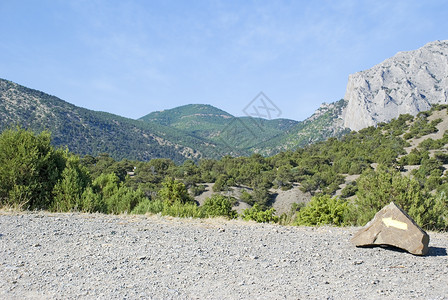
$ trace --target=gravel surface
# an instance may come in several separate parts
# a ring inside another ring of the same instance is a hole
[[[14,213],[0,212],[0,299],[235,299],[448,299],[448,233],[431,233],[430,251],[428,256],[420,257],[403,252],[380,248],[356,248],[348,242],[358,228],[306,227],[291,227],[218,219],[196,220],[169,218],[158,216],[114,216],[95,214]]]

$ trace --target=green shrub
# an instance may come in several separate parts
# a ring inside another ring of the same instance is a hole
[[[201,194],[205,191],[206,187],[206,186],[201,184],[199,185],[193,185],[190,189],[191,192],[193,196],[197,196]]]
[[[207,198],[201,208],[205,216],[209,217],[224,216],[230,218],[235,218],[237,215],[236,211],[232,210],[232,203],[229,198],[219,194],[215,194],[208,198]]]
[[[65,158],[64,151],[55,149],[51,144],[51,135],[47,132],[43,132],[37,135],[30,131],[19,128],[5,130],[0,136],[0,206],[12,206],[25,209],[47,209],[51,206],[53,199],[53,191],[54,187],[61,177],[62,172],[65,167]]]
[[[275,209],[273,208],[266,210],[262,210],[258,204],[257,203],[251,208],[245,209],[243,212],[242,218],[245,220],[253,220],[260,223],[267,223],[274,222],[274,223],[278,222],[279,218],[275,215]]]
[[[323,225],[327,224],[339,226],[346,224],[346,218],[349,209],[348,202],[337,197],[332,197],[328,195],[321,195],[313,197],[309,203],[304,207],[298,211],[296,219],[294,223],[296,225],[313,226],[318,225]]]
[[[108,213],[107,207],[105,202],[103,200],[102,195],[94,191],[93,187],[92,186],[88,186],[83,193],[81,199],[81,208],[79,208],[80,211],[85,212],[93,212]]]
[[[440,149],[446,144],[441,140],[435,140],[431,138],[428,138],[420,143],[418,146],[420,149],[429,150]]]
[[[257,204],[258,204],[261,209],[265,209],[267,208],[270,201],[270,195],[269,191],[266,187],[262,186],[257,186],[253,189],[252,196],[252,200]]]
[[[398,171],[379,166],[377,171],[371,171],[364,173],[358,180],[358,191],[356,195],[355,206],[352,211],[352,216],[355,223],[359,225],[364,225],[373,218],[378,211],[391,202],[395,202],[400,207],[406,211],[421,227],[425,225],[420,221],[423,217],[421,214],[428,209],[425,199],[427,197],[416,179],[402,176]]]
[[[150,198],[146,198],[138,204],[136,206],[131,213],[136,214],[144,214],[148,213],[153,214],[157,214],[162,212],[164,207],[165,202],[159,199],[153,200],[148,199]]]
[[[53,202],[50,208],[53,211],[60,211],[64,212],[73,210],[82,211],[90,211],[84,208],[83,198],[83,194],[86,189],[91,183],[91,179],[86,167],[80,164],[80,160],[79,157],[70,154],[66,161],[66,166],[62,173],[62,178],[58,181],[53,190],[54,198]]]
[[[399,166],[412,165],[419,165],[423,159],[429,159],[429,152],[424,150],[420,151],[415,148],[411,150],[411,151],[408,155],[402,156],[398,162]]]
[[[82,203],[84,206],[80,209],[83,211],[97,211],[99,212],[116,214],[123,213],[129,213],[142,201],[146,199],[146,197],[142,190],[134,190],[124,185],[115,173],[108,174],[102,174],[93,181],[92,188],[86,190],[82,196]]]
[[[253,198],[251,194],[245,190],[244,189],[241,193],[240,198],[241,201],[246,203],[253,206],[254,202]]]
[[[162,187],[158,193],[161,200],[166,201],[172,203],[177,202],[184,203],[191,202],[194,200],[190,196],[187,189],[183,183],[173,179],[174,178],[166,177],[162,183]]]
[[[137,204],[146,199],[146,197],[143,192],[139,189],[135,191],[125,186],[121,183],[115,193],[114,193],[109,197],[104,200],[106,204],[108,209],[108,213],[116,214],[125,213],[130,213],[134,209]]]
[[[356,181],[348,184],[346,186],[341,192],[341,197],[344,198],[348,198],[355,195],[358,189],[357,186]]]
[[[162,215],[167,215],[175,217],[188,218],[204,218],[205,216],[201,208],[194,203],[191,202],[187,203],[183,203],[179,201],[175,201],[174,203],[169,203],[165,202],[163,208]]]
[[[429,229],[434,230],[448,231],[448,195],[443,191],[434,196],[430,200],[428,212],[422,216],[426,217],[423,221],[424,227]]]
[[[159,199],[153,200],[145,199],[138,204],[132,211],[133,214],[143,214],[147,213],[156,214],[160,213],[162,215],[167,216],[187,218],[201,218],[205,217],[203,211],[196,204],[192,203],[182,203],[178,201],[173,202],[163,201]]]
[[[440,152],[436,152],[435,154],[434,152],[434,158],[441,162],[443,164],[448,164],[448,154]]]

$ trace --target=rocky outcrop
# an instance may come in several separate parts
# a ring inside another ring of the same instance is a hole
[[[427,110],[434,104],[446,104],[448,100],[448,40],[432,42],[417,50],[405,52],[401,52],[368,70],[359,72],[349,76],[346,92],[344,99],[349,102],[344,113],[344,126],[354,130],[358,130],[382,122],[386,122],[403,114],[415,115],[419,112]]]

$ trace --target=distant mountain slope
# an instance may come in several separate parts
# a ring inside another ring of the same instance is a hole
[[[325,140],[331,137],[339,137],[351,131],[343,126],[342,114],[348,103],[342,99],[336,102],[328,104],[324,103],[320,107],[313,115],[302,122],[299,122],[284,135],[280,135],[270,140],[256,146],[251,150],[266,155],[271,155],[283,151],[294,149]]]
[[[126,158],[146,161],[153,158],[169,158],[179,163],[187,159],[218,158],[226,155],[237,156],[245,156],[257,153],[272,155],[285,150],[290,150],[343,133],[339,116],[345,102],[338,102],[322,106],[313,116],[303,122],[285,119],[270,120],[250,117],[236,117],[210,105],[192,104],[149,114],[138,120],[134,120],[103,112],[99,112],[77,107],[58,98],[17,84],[0,78],[0,130],[17,125],[37,131],[48,130],[52,132],[54,145],[66,147],[74,153],[96,155],[107,152],[116,159]]]
[[[347,109],[344,114],[344,126],[353,130],[357,130],[396,118],[401,114],[410,114],[415,116],[418,112],[428,110],[434,104],[448,104],[448,41],[436,41],[427,44],[419,49],[413,51],[401,52],[370,69],[350,75],[344,99],[348,101]]]
[[[58,98],[17,84],[0,78],[0,132],[8,127],[18,125],[38,131],[46,129],[51,131],[53,136],[53,143],[58,146],[67,146],[69,150],[79,154],[87,154],[96,155],[103,152],[107,152],[117,159],[123,158],[145,160],[162,157],[170,158],[179,162],[188,158],[197,159],[204,156],[209,157],[217,156],[213,143],[207,142],[179,131],[173,128],[153,123],[151,124],[129,119],[103,112],[97,112],[77,107]]]
[[[300,122],[292,120],[284,119],[267,120],[262,118],[242,117],[235,117],[228,113],[210,105],[193,104],[182,106],[167,110],[151,113],[139,119],[145,122],[168,126],[181,130],[187,134],[208,140],[221,146],[220,153],[235,155],[249,155],[254,152],[250,149],[256,145],[283,135]]]
[[[218,132],[224,128],[234,117],[230,114],[210,105],[194,104],[190,104],[171,109],[153,112],[139,119],[145,122],[158,124],[173,127],[193,135],[208,139],[213,137]]]
[[[162,124],[162,125],[178,127],[187,124],[194,126],[198,120],[204,125],[208,123],[213,124],[225,124],[226,120],[233,117],[232,115],[211,105],[199,104],[190,104],[170,109],[153,112],[138,119],[148,122],[156,122]]]

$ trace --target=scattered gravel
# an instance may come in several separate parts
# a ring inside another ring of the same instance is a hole
[[[381,248],[356,248],[348,242],[358,228],[306,227],[291,227],[218,219],[196,220],[170,218],[158,216],[116,216],[93,214],[10,213],[0,212],[0,299],[112,299],[342,299],[448,299],[448,233],[431,233],[430,251],[428,256],[420,257],[399,251]]]

